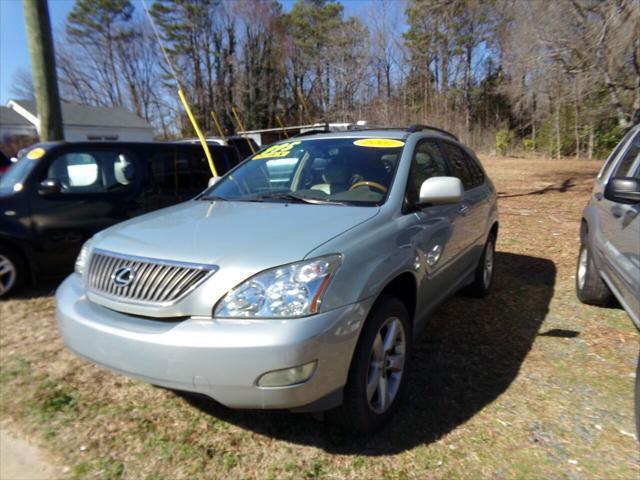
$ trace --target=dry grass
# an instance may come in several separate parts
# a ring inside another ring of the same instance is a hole
[[[574,272],[580,213],[588,197],[599,162],[484,158],[484,162],[500,192],[501,225],[495,291],[484,301],[457,296],[449,301],[432,320],[426,336],[416,345],[410,392],[394,424],[378,435],[364,439],[336,431],[306,415],[285,413],[238,413],[204,401],[186,398],[112,374],[75,358],[61,346],[55,325],[52,286],[0,304],[0,419],[35,436],[65,466],[70,477],[83,478],[409,478],[637,478],[640,474],[638,446],[633,437],[633,383],[639,336],[623,311],[582,306],[574,297]]]

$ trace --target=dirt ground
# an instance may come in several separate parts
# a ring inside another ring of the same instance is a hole
[[[28,441],[15,435],[16,434],[0,428],[0,479],[5,480],[54,480],[63,475],[63,472],[57,470],[39,449],[35,447]]]
[[[233,412],[210,402],[184,397],[107,372],[80,360],[64,349],[57,334],[52,293],[55,285],[45,286],[0,303],[0,421],[36,440],[72,478],[130,479],[225,478],[311,478],[452,479],[502,478],[637,479],[640,475],[640,455],[634,434],[633,386],[640,336],[621,309],[583,306],[574,297],[574,274],[580,217],[601,162],[540,160],[484,157],[483,162],[500,192],[500,223],[495,287],[489,298],[480,301],[459,295],[448,301],[431,320],[425,336],[416,344],[407,399],[391,425],[377,435],[362,439],[334,429],[308,415],[279,412]]]

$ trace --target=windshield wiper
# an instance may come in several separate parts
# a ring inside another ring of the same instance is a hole
[[[229,200],[227,198],[215,195],[205,195],[200,198],[200,199],[206,201],[225,201]]]
[[[267,193],[261,194],[246,200],[253,201],[263,201],[271,199],[284,200],[297,203],[318,204],[330,204],[343,205],[346,203],[335,201],[301,196],[290,192],[276,192],[272,193]]]

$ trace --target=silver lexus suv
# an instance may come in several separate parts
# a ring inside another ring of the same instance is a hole
[[[358,130],[295,137],[262,150],[219,179],[196,199],[121,223],[96,235],[82,248],[73,274],[59,287],[56,297],[59,326],[64,343],[80,356],[109,369],[162,387],[204,394],[231,408],[322,411],[351,429],[368,433],[382,426],[395,411],[406,383],[412,344],[434,307],[463,287],[481,298],[491,289],[498,221],[495,189],[475,155],[449,133],[424,125],[403,129]]]

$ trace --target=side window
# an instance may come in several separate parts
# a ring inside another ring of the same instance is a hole
[[[468,168],[470,172],[475,186],[481,185],[484,182],[485,178],[484,172],[476,160],[465,152],[463,152],[466,162]]]
[[[634,168],[640,161],[640,132],[638,132],[630,143],[623,155],[620,159],[613,175],[613,177],[632,177],[634,172],[638,167]]]
[[[178,179],[175,173],[174,162],[174,152],[169,149],[164,149],[153,152],[148,160],[151,182],[153,191],[162,195],[169,195],[176,196],[178,189]]]
[[[627,144],[627,142],[631,137],[633,133],[633,129],[627,133],[614,149],[606,161],[598,176],[598,179],[606,178],[614,164],[616,159],[620,152]],[[640,136],[640,133],[636,134]]]
[[[212,175],[206,156],[202,150],[189,152],[191,179],[191,188],[194,195],[202,191],[207,188],[208,181]],[[219,174],[225,171],[224,166],[226,163],[224,158],[221,152],[209,146],[210,152]]]
[[[131,154],[123,151],[114,151],[103,150],[99,151],[70,152],[63,154],[56,158],[50,166],[47,173],[47,178],[59,180],[61,187],[61,193],[102,193],[124,189],[134,181],[136,173],[135,163]]]
[[[415,149],[407,185],[407,202],[411,205],[417,203],[419,198],[420,187],[424,181],[431,177],[446,176],[449,174],[446,163],[440,149],[435,141],[426,140],[418,144]]]
[[[447,142],[442,142],[444,151],[451,169],[452,175],[460,179],[466,191],[478,185],[481,181],[476,173],[475,177],[471,168],[470,161],[464,151],[457,146]]]

